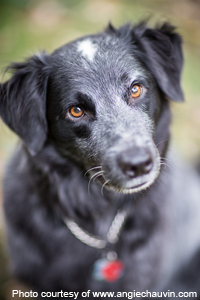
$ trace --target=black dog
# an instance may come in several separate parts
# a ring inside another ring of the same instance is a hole
[[[70,297],[77,298],[92,297],[96,291],[115,292],[114,296],[131,298],[138,297],[135,292],[155,292],[168,291],[167,296],[177,296],[168,292],[200,292],[200,284],[198,251],[200,244],[200,180],[195,172],[167,158],[170,119],[169,100],[183,101],[180,79],[183,60],[181,46],[181,39],[172,26],[166,23],[154,29],[147,28],[145,22],[133,27],[126,25],[117,30],[110,25],[105,32],[79,39],[60,48],[50,55],[44,53],[29,59],[25,62],[12,64],[9,68],[14,71],[12,78],[1,85],[0,114],[5,123],[21,137],[22,143],[15,153],[7,171],[4,181],[4,201],[8,237],[13,271],[16,276],[44,297]],[[165,165],[171,165],[170,169]]]

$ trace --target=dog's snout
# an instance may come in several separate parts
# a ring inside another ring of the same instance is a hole
[[[142,175],[147,174],[150,172],[153,166],[153,160],[151,154],[148,150],[143,148],[135,147],[134,149],[126,151],[120,154],[119,159],[118,157],[118,162],[121,169],[124,174],[125,175],[130,178],[135,178]]]

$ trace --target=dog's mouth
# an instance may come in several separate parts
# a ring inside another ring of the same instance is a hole
[[[126,194],[139,192],[146,189],[151,186],[154,181],[149,182],[147,181],[145,182],[144,182],[138,185],[136,185],[132,187],[128,188],[124,188],[120,190],[121,193],[125,193]]]
[[[107,182],[108,180],[104,182],[105,183],[101,186],[104,188],[104,187],[110,189],[114,190],[115,191],[120,193],[129,194],[139,192],[144,190],[151,186],[154,182],[156,180],[157,176],[155,176],[155,177],[149,180],[143,182],[139,184],[137,184],[130,186],[130,187],[125,184],[120,186]]]
[[[149,182],[143,182],[143,183],[136,185],[133,187],[125,189],[128,191],[130,190],[130,191],[134,189],[140,189],[141,188]]]

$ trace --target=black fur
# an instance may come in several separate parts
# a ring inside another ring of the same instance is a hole
[[[29,59],[25,62],[12,64],[8,69],[14,72],[10,80],[1,85],[0,106],[0,114],[5,123],[18,134],[22,141],[21,146],[16,150],[10,163],[4,181],[4,204],[12,269],[16,276],[36,291],[76,291],[80,292],[89,290],[94,291],[165,291],[173,287],[175,291],[199,291],[199,279],[194,287],[186,277],[193,271],[185,266],[190,260],[200,244],[200,236],[191,241],[195,246],[188,247],[188,236],[176,235],[181,229],[194,230],[188,214],[187,198],[190,198],[190,205],[197,212],[196,198],[185,185],[197,180],[197,175],[191,170],[187,172],[189,179],[184,180],[182,169],[172,167],[170,175],[167,167],[160,166],[160,161],[169,164],[167,151],[169,139],[170,111],[168,98],[175,101],[183,101],[183,94],[180,85],[180,79],[183,60],[180,37],[169,23],[150,30],[144,22],[133,27],[126,25],[116,30],[111,24],[105,32],[83,38],[62,47],[50,55],[44,53]],[[63,215],[72,218],[86,231],[104,238],[116,213],[119,208],[128,211],[128,216],[117,243],[111,247],[118,255],[125,265],[124,276],[116,282],[110,283],[97,281],[91,277],[91,269],[95,261],[101,257],[102,251],[87,246],[74,237],[63,222]],[[143,95],[134,101],[131,96],[131,87],[135,84],[143,88]],[[69,113],[72,106],[77,106],[84,110],[84,115],[76,120]],[[87,40],[96,52],[93,57],[81,50]],[[185,215],[186,224],[182,225],[179,214],[180,208]],[[150,159],[151,172],[145,170],[140,161],[145,162],[146,166]],[[100,170],[104,171],[94,182],[90,179]],[[101,169],[92,169],[101,165]],[[138,187],[139,183],[145,187]]]

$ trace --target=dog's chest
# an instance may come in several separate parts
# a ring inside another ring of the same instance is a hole
[[[74,274],[74,281],[81,280],[85,288],[97,291],[100,290],[112,291],[121,286],[121,289],[127,290],[131,290],[133,286],[137,286],[139,288],[143,286],[147,286],[156,279],[152,275],[152,270],[158,267],[159,263],[159,256],[158,251],[152,251],[158,241],[153,239],[150,244],[140,247],[133,238],[137,233],[134,233],[134,227],[127,230],[125,224],[119,236],[118,243],[110,244],[103,249],[96,249],[84,244],[69,232],[68,233],[70,239],[67,240],[65,256],[70,255],[72,258],[71,271],[68,265],[68,271]],[[106,217],[94,223],[95,233],[102,237],[105,237],[113,221],[113,217],[109,216],[104,216]],[[123,269],[120,265],[117,270],[115,262],[108,271],[108,265],[102,265],[106,262],[104,261],[109,251],[117,253],[117,260],[123,265]],[[107,269],[107,273],[109,280],[105,280],[105,278],[96,273],[101,271]],[[144,269],[148,269],[146,275],[144,279]],[[116,272],[120,272],[118,276],[115,277]]]

